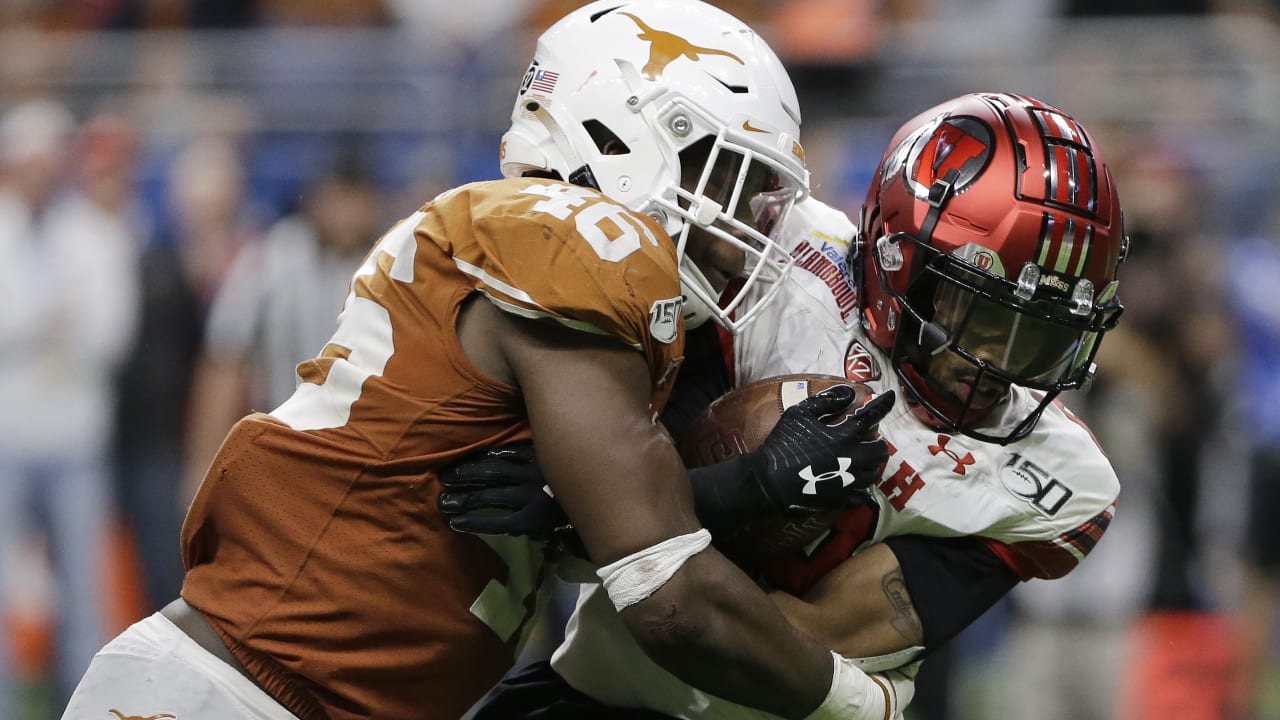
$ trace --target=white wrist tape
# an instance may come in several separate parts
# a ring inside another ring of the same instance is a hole
[[[901,668],[917,660],[923,653],[925,649],[923,646],[914,646],[903,650],[876,656],[845,659],[865,672],[870,673],[884,671]]]
[[[695,532],[673,537],[630,555],[597,570],[597,574],[602,580],[605,589],[616,609],[620,611],[650,596],[676,573],[689,558],[707,548],[711,541],[711,535],[705,528]]]
[[[856,663],[832,651],[834,663],[832,684],[825,700],[806,720],[880,720],[898,717],[914,695],[914,668],[888,671],[869,675],[857,667]]]

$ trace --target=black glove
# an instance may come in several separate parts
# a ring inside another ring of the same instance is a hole
[[[443,490],[437,504],[453,530],[470,533],[524,536],[585,558],[586,552],[575,530],[544,481],[531,444],[525,443],[490,449],[442,469],[439,474]]]
[[[890,390],[873,398],[841,424],[831,426],[823,419],[844,412],[855,398],[854,388],[842,385],[829,388],[788,408],[759,448],[734,459],[690,471],[699,519],[715,534],[718,528],[731,527],[762,514],[779,512],[814,513],[851,507],[868,500],[869,488],[879,479],[882,466],[888,458],[887,443],[878,437],[878,424],[893,406],[896,394]]]

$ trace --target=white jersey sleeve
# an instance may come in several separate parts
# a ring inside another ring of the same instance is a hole
[[[937,431],[919,421],[907,402],[903,402],[879,425],[892,453],[875,493],[880,514],[871,541],[907,534],[948,537],[980,536],[1020,579],[1060,577],[1071,571],[1097,543],[1114,513],[1120,485],[1114,471],[1087,428],[1058,402],[1048,407],[1032,434],[1018,442],[1002,446]],[[883,378],[883,383],[896,385],[896,375]]]

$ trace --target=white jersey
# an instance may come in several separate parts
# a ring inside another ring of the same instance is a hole
[[[850,511],[822,538],[795,555],[776,562],[767,572],[771,582],[797,595],[861,548],[895,535],[980,536],[1021,580],[1065,575],[1090,551],[1110,522],[1119,490],[1118,478],[1087,428],[1059,403],[1050,405],[1029,437],[1003,446],[931,429],[916,416],[887,357],[866,338],[857,320],[856,289],[845,260],[854,228],[844,214],[810,198],[794,208],[787,221],[795,264],[782,296],[734,341],[735,384],[739,386],[764,378],[789,373],[837,374],[866,383],[879,393],[893,388],[900,399],[879,427],[892,453],[874,493],[875,504]],[[691,688],[649,660],[630,637],[605,593],[597,586],[584,586],[564,641],[553,657],[552,665],[573,687],[609,705],[648,708],[681,718],[722,719],[769,718],[774,716],[721,700]],[[1009,402],[1017,407],[1039,400],[1018,389]]]

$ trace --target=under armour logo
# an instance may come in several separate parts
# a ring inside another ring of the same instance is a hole
[[[120,711],[113,708],[108,711],[115,715],[121,720],[160,720],[171,719],[176,720],[176,716],[169,713],[163,713],[144,717],[140,716],[125,715]]]
[[[967,452],[962,456],[947,447],[952,438],[948,435],[938,435],[938,444],[929,446],[928,448],[932,455],[944,454],[956,463],[952,471],[959,475],[966,475],[966,466],[973,465],[976,461],[972,453]]]
[[[807,466],[799,471],[799,476],[806,481],[801,491],[805,495],[817,495],[817,483],[839,478],[842,487],[847,487],[856,481],[855,476],[847,471],[853,462],[850,458],[837,457],[838,470],[815,475],[812,466]]]

